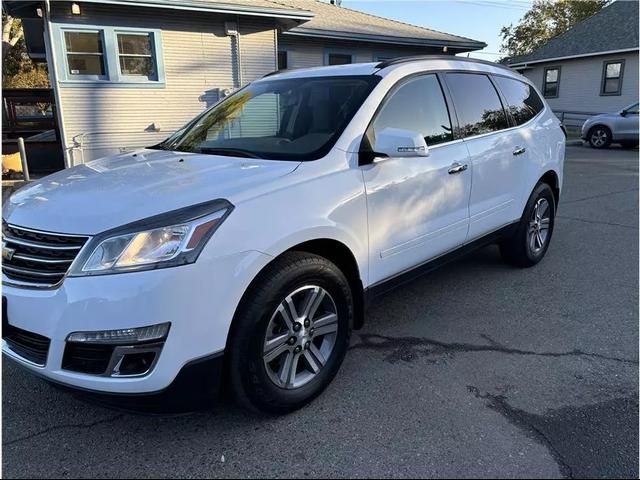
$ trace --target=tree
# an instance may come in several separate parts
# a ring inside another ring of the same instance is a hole
[[[516,26],[512,24],[501,29],[502,45],[500,50],[510,57],[529,54],[552,38],[565,32],[579,22],[595,14],[612,0],[534,0],[532,7],[528,10]]]
[[[22,39],[24,35],[21,23],[19,20],[9,15],[3,13],[2,18],[2,60],[5,61],[8,52],[13,47]]]
[[[49,83],[46,65],[35,64],[28,56],[21,21],[3,12],[2,17],[2,84],[4,88],[29,88],[48,87]]]

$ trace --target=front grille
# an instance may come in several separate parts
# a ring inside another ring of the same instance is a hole
[[[82,247],[89,238],[85,236],[70,235],[42,232],[9,225],[3,222],[3,259],[2,272],[8,278],[15,281],[44,287],[56,285],[61,281]]]
[[[89,373],[95,375],[101,375],[106,372],[115,346],[113,345],[101,345],[85,343],[68,342],[64,349],[64,356],[62,359],[62,368],[76,372],[85,373]]]
[[[46,363],[50,342],[49,338],[18,328],[7,323],[4,323],[3,328],[2,335],[7,344],[12,351],[21,357],[40,366],[44,366]]]

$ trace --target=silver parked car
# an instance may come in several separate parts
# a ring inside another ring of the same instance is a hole
[[[639,119],[638,110],[639,104],[635,103],[618,112],[598,115],[589,118],[584,124],[582,128],[582,138],[587,141],[594,148],[606,148],[612,143],[619,143],[624,147],[634,147],[638,145],[639,129]]]

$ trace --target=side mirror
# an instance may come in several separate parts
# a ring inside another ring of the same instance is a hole
[[[627,116],[629,112],[626,110],[622,110],[620,113],[620,114],[622,117],[626,117]]]
[[[408,130],[395,128],[386,128],[376,135],[375,145],[373,147],[375,154],[381,155],[392,158],[399,157],[425,157],[430,155],[429,150],[424,138],[420,133]]]

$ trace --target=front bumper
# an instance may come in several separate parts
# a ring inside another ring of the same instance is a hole
[[[221,354],[225,348],[229,329],[236,307],[248,285],[258,271],[271,260],[271,256],[252,251],[212,259],[200,258],[196,263],[179,267],[140,272],[88,277],[67,277],[59,288],[48,290],[26,289],[3,284],[3,297],[7,297],[6,312],[9,325],[50,339],[45,365],[39,366],[19,355],[3,339],[2,346],[3,353],[34,373],[56,383],[87,391],[117,394],[136,394],[161,392],[169,387],[184,367],[191,362]],[[68,334],[75,332],[136,328],[171,322],[170,331],[153,369],[147,375],[134,377],[111,377],[75,372],[63,368],[63,360]]]

